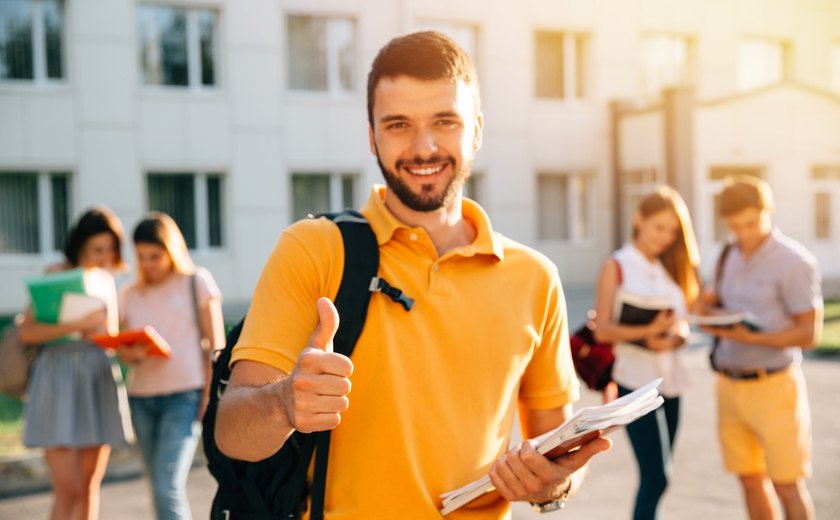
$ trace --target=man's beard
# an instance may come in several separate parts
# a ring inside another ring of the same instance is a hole
[[[406,207],[419,212],[432,212],[449,205],[460,192],[470,175],[472,161],[464,163],[461,168],[457,170],[444,189],[440,194],[432,194],[433,185],[423,185],[420,193],[414,193],[408,185],[394,172],[388,169],[382,162],[377,149],[377,162],[388,187]],[[396,163],[397,170],[408,164],[420,167],[425,165],[438,164],[445,161],[454,170],[456,161],[451,157],[433,156],[427,159],[416,158],[410,161],[401,160]]]

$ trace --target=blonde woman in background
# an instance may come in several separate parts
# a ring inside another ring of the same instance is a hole
[[[28,309],[20,328],[20,341],[33,344],[53,342],[43,348],[34,363],[27,389],[28,398],[25,409],[24,444],[28,447],[41,447],[49,470],[54,498],[51,515],[54,520],[93,520],[99,517],[100,489],[112,446],[125,444],[127,432],[120,413],[118,394],[111,360],[104,351],[86,339],[91,334],[102,332],[116,332],[117,319],[116,310],[101,309],[88,315],[77,322],[58,324],[39,323]],[[87,210],[70,231],[64,248],[65,262],[48,267],[47,272],[58,272],[76,268],[99,268],[111,271],[123,268],[121,252],[123,233],[122,224],[109,209],[101,206]],[[116,299],[116,289],[113,285],[112,291]]]
[[[657,378],[664,378],[659,390],[665,399],[663,406],[628,426],[627,430],[639,468],[640,480],[633,515],[634,520],[657,519],[658,504],[667,486],[674,442],[679,420],[680,394],[687,385],[687,372],[682,361],[682,348],[688,336],[687,310],[691,308],[699,293],[698,267],[699,255],[690,217],[684,201],[675,190],[663,185],[642,200],[635,215],[632,240],[605,262],[598,281],[596,299],[595,337],[598,341],[613,343],[616,358],[613,373],[619,395],[624,395]],[[617,322],[623,294],[667,300],[669,309],[661,311],[649,325],[628,325]],[[615,385],[607,399],[615,398]],[[638,345],[639,340],[644,340],[644,347]]]
[[[224,330],[221,308],[222,295],[211,274],[205,269],[194,266],[181,233],[173,219],[165,214],[153,211],[135,227],[133,238],[137,262],[137,279],[124,287],[119,295],[123,327],[130,330],[151,325],[172,347],[170,358],[146,357],[144,345],[124,346],[119,349],[120,358],[130,366],[127,382],[132,419],[147,471],[151,480],[155,508],[158,519],[191,519],[191,514],[185,490],[188,475],[200,434],[200,420],[206,406],[210,379],[210,355],[213,350],[223,348]]]

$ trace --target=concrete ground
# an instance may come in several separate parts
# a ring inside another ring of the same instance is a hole
[[[662,503],[663,518],[671,520],[688,520],[715,518],[722,520],[746,518],[738,485],[735,478],[723,472],[716,436],[713,394],[714,377],[708,367],[705,347],[689,349],[687,358],[693,384],[684,395],[682,407],[683,413],[675,451],[672,483]],[[840,358],[810,358],[805,361],[804,369],[809,389],[814,429],[814,474],[808,483],[819,519],[840,519],[840,408],[837,403],[840,395]],[[550,517],[595,520],[629,519],[637,481],[635,463],[624,431],[612,433],[613,449],[593,460],[588,478],[581,492],[570,500],[565,510]],[[102,489],[101,519],[142,520],[153,518],[147,482],[140,478],[106,484]],[[0,520],[48,518],[50,493],[42,492],[0,500]],[[194,518],[207,518],[216,483],[204,467],[197,467],[190,473],[188,491]],[[572,325],[580,322],[591,301],[590,289],[567,289]],[[527,504],[515,504],[513,510],[514,520],[546,518],[531,511]],[[599,396],[586,390],[581,406],[599,403]],[[392,518],[400,519],[396,511]]]

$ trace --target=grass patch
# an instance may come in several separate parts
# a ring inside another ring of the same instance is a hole
[[[22,415],[23,405],[21,401],[5,395],[0,395],[0,457],[12,455],[24,451],[22,443],[23,418]]]
[[[823,334],[820,343],[817,348],[820,352],[835,352],[840,353],[840,301],[825,301],[825,308],[824,325]]]

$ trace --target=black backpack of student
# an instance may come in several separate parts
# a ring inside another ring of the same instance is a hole
[[[307,497],[311,492],[312,520],[323,519],[325,484],[330,431],[306,434],[295,431],[278,452],[263,461],[248,462],[231,459],[220,452],[215,442],[214,435],[218,402],[225,390],[230,376],[229,364],[232,350],[238,340],[245,317],[228,334],[225,348],[214,362],[209,402],[203,421],[203,445],[210,472],[218,482],[218,488],[212,506],[210,518],[214,520],[270,520],[299,518],[306,507]],[[345,260],[341,283],[334,303],[340,316],[339,328],[334,339],[334,351],[350,356],[363,328],[372,291],[380,291],[409,310],[413,302],[377,276],[379,257],[378,242],[365,217],[354,211],[346,210],[341,212],[321,215],[335,222],[341,232],[345,254]],[[314,452],[315,464],[311,491],[307,487],[306,476]]]

